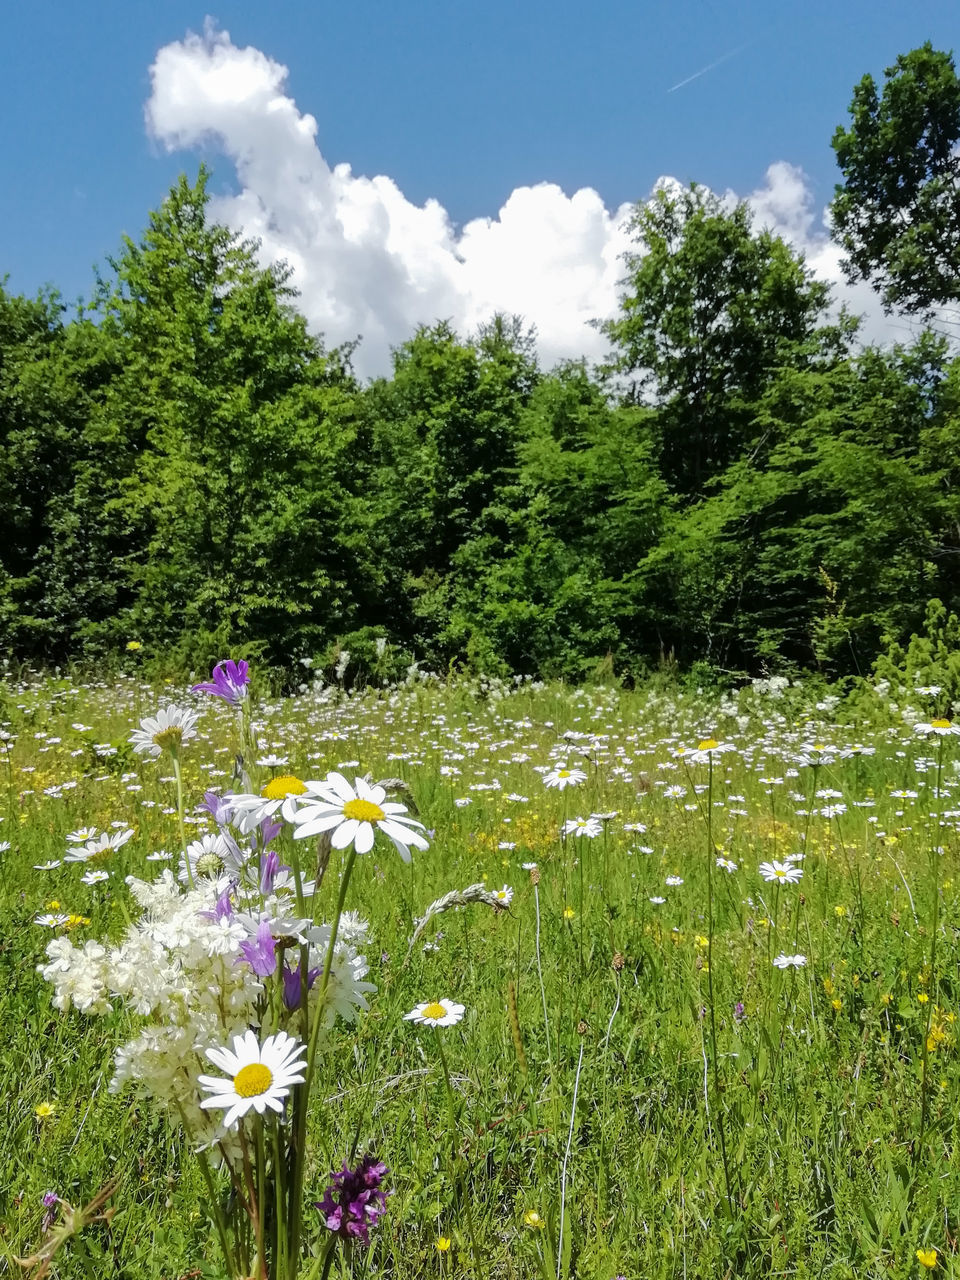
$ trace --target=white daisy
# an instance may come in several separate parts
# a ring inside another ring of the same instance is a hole
[[[89,886],[104,882],[109,879],[110,873],[105,870],[92,870],[84,873],[81,877],[81,882]]]
[[[799,882],[802,877],[803,872],[801,867],[784,862],[774,861],[772,862],[764,862],[759,865],[759,871],[764,880],[770,882],[779,882],[791,884]]]
[[[570,769],[563,766],[555,766],[543,776],[543,781],[545,786],[562,790],[568,786],[578,785],[586,780],[587,775],[584,771],[577,769]]]
[[[292,775],[280,775],[270,780],[263,788],[260,794],[232,794],[227,797],[233,813],[233,820],[242,832],[247,834],[253,831],[267,818],[272,817],[279,810],[282,818],[289,823],[293,823],[300,797],[306,793],[307,787],[300,779]]]
[[[103,860],[125,844],[134,834],[133,829],[126,828],[115,832],[102,834],[96,839],[88,842],[80,848],[73,849],[65,855],[64,862],[78,862],[82,863],[99,860]]]
[[[65,838],[68,843],[77,844],[84,844],[96,838],[99,834],[98,830],[93,827],[83,827],[67,834]]]
[[[591,816],[587,818],[579,817],[567,820],[562,829],[562,834],[593,839],[602,834],[602,824],[598,818]]]
[[[407,815],[406,806],[386,801],[386,792],[382,786],[371,786],[363,778],[356,778],[353,788],[340,773],[330,772],[324,782],[307,782],[307,791],[294,817],[297,828],[293,837],[302,839],[329,831],[332,847],[345,850],[352,842],[358,854],[366,853],[373,847],[375,828],[383,832],[393,843],[405,862],[411,862],[410,845],[422,850],[429,848],[429,843],[415,828],[423,829],[423,825]]]
[[[227,873],[235,873],[241,869],[245,861],[243,853],[229,833],[222,831],[215,833],[207,833],[197,840],[190,843],[179,859],[178,878],[182,883],[203,878],[214,880]],[[189,861],[189,875],[186,867]]]
[[[960,735],[960,726],[955,725],[947,719],[935,719],[929,722],[913,724],[914,731],[928,736],[932,734],[940,737],[956,735]]]
[[[514,890],[505,884],[500,890],[494,890],[492,896],[505,907],[509,907],[512,901],[514,894]]]
[[[806,957],[800,954],[790,955],[783,953],[774,958],[773,964],[780,969],[785,969],[789,967],[793,967],[797,968],[805,966],[806,962]]]
[[[34,869],[45,871],[53,870],[61,865],[61,860],[51,860],[43,864],[35,864]]]
[[[268,1037],[261,1047],[252,1029],[233,1038],[233,1050],[217,1047],[205,1049],[206,1057],[229,1075],[228,1079],[204,1075],[198,1076],[198,1084],[212,1095],[199,1104],[204,1109],[219,1107],[227,1109],[222,1123],[228,1130],[252,1108],[262,1115],[267,1106],[279,1114],[283,1109],[283,1101],[289,1094],[292,1085],[304,1082],[304,1064],[300,1057],[306,1050],[306,1046],[283,1031]]]
[[[141,720],[140,725],[131,735],[130,742],[138,753],[157,758],[166,750],[176,755],[183,744],[196,736],[196,725],[199,718],[198,713],[187,708],[170,705],[160,709],[155,717],[147,717]]]
[[[700,741],[696,749],[688,754],[688,760],[692,763],[705,764],[714,755],[732,751],[736,749],[733,743],[719,742],[713,738],[707,738]]]
[[[453,1002],[448,999],[438,1001],[420,1003],[411,1011],[404,1015],[404,1020],[410,1020],[420,1025],[433,1026],[449,1026],[454,1025],[462,1019],[465,1009],[464,1005]]]

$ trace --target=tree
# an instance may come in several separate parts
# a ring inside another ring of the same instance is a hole
[[[886,81],[881,95],[869,73],[856,86],[850,108],[851,127],[837,127],[832,143],[845,182],[837,185],[832,210],[835,237],[849,256],[843,265],[850,279],[866,279],[878,290],[888,311],[896,307],[912,312],[927,312],[935,305],[960,300],[960,84],[951,55],[927,44],[900,57],[885,72]]]
[[[539,377],[531,338],[518,320],[497,316],[472,339],[462,340],[447,321],[422,327],[394,352],[394,377],[373,382],[363,397],[371,460],[367,487],[372,540],[389,579],[377,621],[433,661],[444,662],[459,653],[438,642],[447,625],[455,560],[461,547],[479,533],[490,512],[499,508],[503,491],[514,481],[518,464],[518,419]]]
[[[662,474],[679,496],[694,500],[708,490],[711,480],[749,447],[754,438],[753,407],[777,367],[804,367],[843,348],[849,321],[836,328],[823,327],[830,287],[814,278],[801,257],[770,231],[753,231],[751,212],[743,202],[730,209],[703,187],[684,189],[660,188],[650,202],[637,206],[630,225],[639,251],[627,256],[628,273],[619,316],[602,327],[615,346],[614,370],[632,379],[631,399],[656,404]]]
[[[137,243],[129,239],[112,265],[116,278],[100,290],[101,327],[123,353],[121,372],[113,379],[89,428],[104,444],[105,464],[77,482],[99,485],[99,503],[131,600],[100,628],[105,638],[137,633],[156,647],[183,642],[183,656],[198,662],[245,641],[277,661],[297,652],[313,652],[352,621],[352,580],[363,577],[347,465],[355,384],[339,352],[325,353],[293,306],[288,269],[258,264],[255,245],[207,219],[207,174],[202,168],[195,185],[181,177]]]

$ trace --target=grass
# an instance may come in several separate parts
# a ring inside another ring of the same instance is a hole
[[[433,841],[407,868],[387,843],[358,860],[347,903],[371,922],[372,1010],[356,1028],[339,1028],[309,1124],[316,1157],[307,1200],[319,1199],[328,1172],[355,1148],[371,1146],[391,1168],[389,1209],[370,1252],[354,1259],[354,1273],[383,1276],[586,1277],[908,1277],[925,1272],[916,1252],[936,1249],[935,1274],[952,1275],[958,1213],[958,939],[957,738],[917,735],[879,695],[868,712],[809,701],[802,687],[773,699],[751,689],[722,702],[672,691],[460,684],[261,701],[256,721],[259,749],[288,761],[275,769],[314,779],[332,769],[406,781]],[[128,1015],[59,1014],[37,969],[53,931],[33,921],[47,910],[74,914],[73,941],[121,934],[131,905],[125,875],[153,876],[165,864],[147,856],[179,848],[174,782],[167,767],[133,755],[126,742],[138,719],[183,690],[153,688],[131,675],[112,683],[30,680],[4,688],[0,853],[0,1073],[7,1121],[0,1129],[0,1274],[42,1246],[45,1190],[81,1206],[113,1182],[112,1217],[80,1231],[55,1257],[51,1275],[165,1278],[219,1275],[203,1180],[184,1140],[143,1096],[108,1092],[113,1050],[133,1033]],[[200,736],[183,754],[188,810],[211,788],[231,788],[234,742],[229,710],[204,701]],[[129,823],[136,835],[104,864],[109,880],[85,886],[78,864],[34,869],[63,857],[68,831]],[[515,891],[507,913],[479,903],[437,914],[408,952],[416,921],[435,898],[478,882]],[[436,1034],[402,1019],[416,1003],[444,996],[466,1005],[463,1021]],[[803,852],[799,885],[766,883],[758,865]],[[582,785],[546,788],[543,771],[560,760],[587,773]],[[566,819],[600,815],[597,837],[560,835]],[[686,751],[709,737],[735,748],[690,759]],[[338,885],[328,875],[319,914],[330,914]],[[806,957],[802,967],[777,968],[778,955]],[[840,758],[839,749],[859,743],[874,751]],[[935,713],[918,695],[917,716]]]

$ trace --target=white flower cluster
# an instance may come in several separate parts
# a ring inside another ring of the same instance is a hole
[[[111,1092],[133,1082],[164,1105],[200,1145],[231,1142],[216,1118],[200,1108],[199,1075],[208,1068],[203,1051],[261,1024],[266,976],[255,972],[245,953],[266,920],[272,930],[278,917],[300,944],[308,944],[309,969],[321,972],[330,938],[330,925],[290,920],[276,894],[243,904],[256,911],[219,910],[227,881],[199,878],[195,888],[183,888],[169,868],[151,882],[129,877],[127,882],[143,913],[115,947],[91,940],[76,948],[66,935],[47,944],[48,963],[38,966],[42,976],[54,985],[54,1005],[65,1012],[72,1008],[91,1015],[109,1013],[117,1000],[148,1024],[117,1051]],[[365,981],[369,965],[357,948],[366,937],[367,925],[352,913],[343,913],[325,997],[324,1026],[332,1026],[337,1014],[350,1021],[368,1007],[366,996],[377,988]],[[283,1006],[280,1017],[294,1030],[301,1011]],[[285,949],[275,949],[273,981],[281,979]],[[308,998],[315,1009],[323,981],[315,979]],[[301,952],[296,948],[291,951],[291,971]]]

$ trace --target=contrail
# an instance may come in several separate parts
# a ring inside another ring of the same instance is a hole
[[[667,90],[667,93],[671,93],[688,84],[712,70],[740,53],[748,47],[746,43],[727,53],[691,75],[677,83]]]

